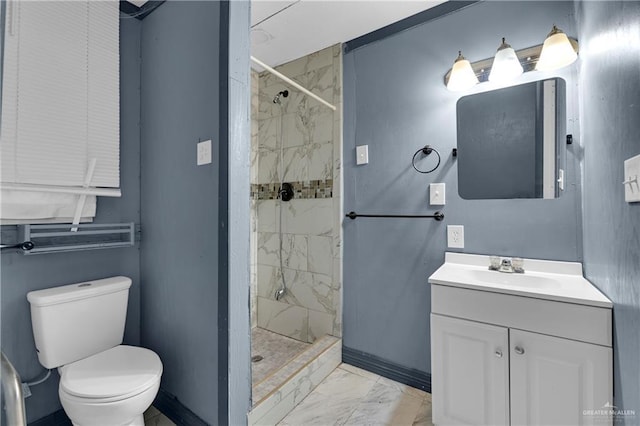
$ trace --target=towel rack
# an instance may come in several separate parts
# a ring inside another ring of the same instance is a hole
[[[352,211],[345,215],[345,216],[353,220],[354,220],[358,217],[383,218],[431,218],[441,222],[444,218],[444,214],[440,211],[436,211],[433,215],[387,215],[365,214],[359,214]]]
[[[0,250],[19,250],[28,251],[32,250],[35,246],[33,242],[29,241],[24,241],[24,242],[16,244],[10,244],[0,245]]]
[[[25,255],[43,254],[49,253],[125,247],[134,246],[136,230],[134,223],[86,224],[77,224],[77,232],[70,231],[71,225],[65,224],[19,225],[18,228],[20,241],[30,242],[33,247],[29,250],[23,251]]]

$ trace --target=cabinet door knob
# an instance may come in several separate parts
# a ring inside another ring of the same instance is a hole
[[[498,358],[502,358],[503,355],[501,350],[499,349],[495,351],[495,356]]]
[[[523,355],[525,352],[525,351],[522,347],[518,346],[517,345],[514,349],[515,353],[519,355]]]

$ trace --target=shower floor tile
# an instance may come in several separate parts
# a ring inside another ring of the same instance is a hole
[[[311,346],[309,343],[303,342],[271,332],[261,328],[256,327],[252,329],[251,352],[251,356],[262,356],[262,360],[257,362],[252,362],[252,385],[254,386],[263,381],[286,364],[304,350]]]

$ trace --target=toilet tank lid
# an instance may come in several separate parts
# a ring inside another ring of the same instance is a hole
[[[45,289],[27,293],[27,299],[31,305],[40,307],[69,302],[82,299],[89,298],[111,293],[129,289],[132,282],[130,278],[123,276],[117,276],[103,279],[84,282]]]

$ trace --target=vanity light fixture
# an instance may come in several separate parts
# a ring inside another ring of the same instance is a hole
[[[505,38],[503,36],[501,45],[500,45],[494,58],[490,73],[488,79],[491,81],[504,82],[512,80],[519,76],[523,73],[523,68],[514,49],[510,45],[505,42]]]
[[[572,64],[577,58],[576,50],[567,35],[554,24],[552,29],[545,40],[543,46],[540,56],[536,66],[536,70],[546,71],[558,69]]]
[[[571,64],[577,59],[578,43],[575,39],[569,37],[554,25],[543,44],[538,45],[514,51],[504,40],[494,58],[489,58],[471,63],[462,56],[461,51],[453,66],[444,77],[444,84],[450,91],[462,91],[470,88],[479,82],[494,81],[504,81],[515,78],[522,73],[535,70],[546,71],[558,69]]]
[[[460,91],[468,89],[472,87],[479,82],[479,81],[469,61],[460,52],[450,72],[450,75],[446,83],[447,88],[452,91]]]

